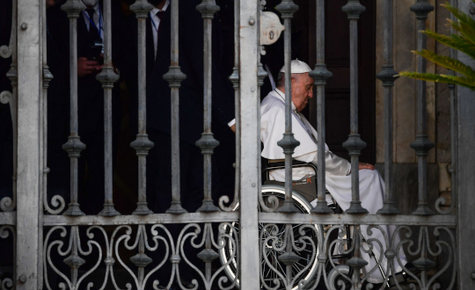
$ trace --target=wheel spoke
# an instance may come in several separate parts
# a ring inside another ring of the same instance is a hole
[[[272,225],[268,224],[258,223],[258,229],[261,236],[262,247],[261,268],[262,282],[269,284],[266,286],[272,288],[275,279],[279,279],[281,284],[279,288],[284,288],[286,282],[281,280],[280,275],[286,276],[286,266],[277,259],[284,251],[276,251],[272,243],[279,247],[283,246],[286,232],[286,225],[282,224]],[[291,224],[292,231],[288,234],[293,234],[294,242],[293,248],[302,248],[300,251],[296,252],[302,259],[292,265],[292,277],[299,274],[299,279],[308,279],[313,275],[317,268],[314,264],[318,263],[317,259],[312,259],[313,256],[318,255],[317,241],[315,237],[318,232],[319,228],[305,228],[303,236],[306,237],[303,241],[297,241],[302,236],[299,231],[301,224]],[[275,196],[281,203],[285,198],[285,190],[279,186],[272,186],[264,185],[262,191],[262,198],[266,205],[270,206],[269,199],[270,196]],[[225,249],[220,254],[224,253],[226,262],[232,260],[228,267],[230,267],[230,272],[235,274],[237,273],[237,254],[230,256],[237,245],[233,245],[231,241],[225,243]],[[310,206],[307,201],[297,194],[293,194],[293,202],[301,213],[309,213]],[[239,223],[235,222],[228,228],[226,228],[226,233],[232,236],[239,236]],[[297,290],[298,281],[290,287]],[[277,229],[276,234],[272,234],[273,226]],[[261,206],[257,211],[262,212]],[[236,275],[232,279],[237,279]],[[268,237],[269,241],[265,242]],[[304,270],[307,266],[309,269]]]

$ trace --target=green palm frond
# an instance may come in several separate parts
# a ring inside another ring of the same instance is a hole
[[[402,76],[420,80],[437,82],[442,83],[447,83],[454,84],[470,88],[470,89],[475,90],[475,83],[473,79],[471,81],[469,80],[465,77],[460,77],[448,75],[442,75],[427,73],[405,72],[400,72],[398,76]]]
[[[473,78],[462,76],[458,76],[441,74],[439,76],[443,77],[444,79],[452,81],[453,84],[456,84],[470,88],[473,90],[475,89],[475,79]]]
[[[450,5],[451,4],[443,4],[442,6],[449,10],[457,19],[459,21],[449,21],[453,28],[459,32],[464,36],[470,41],[475,44],[475,20],[463,12],[459,9]]]
[[[429,30],[427,30],[422,32],[426,34],[437,41],[443,44],[465,53],[466,54],[473,58],[475,58],[475,44],[472,43],[468,41],[462,36],[457,35],[453,35],[449,36],[440,34]]]
[[[421,51],[416,51],[413,53],[420,55],[428,60],[433,62],[446,68],[462,74],[466,76],[471,78],[475,78],[475,71],[469,66],[456,59],[451,58],[447,56],[442,56],[428,50]]]
[[[475,90],[475,71],[471,66],[467,65],[456,59],[451,58],[447,56],[438,55],[428,50],[414,51],[414,53],[434,63],[460,74],[459,76],[439,74],[408,72],[402,72],[398,75],[420,80],[459,85]],[[441,43],[466,54],[475,60],[475,19],[465,13],[459,9],[447,3],[442,6],[447,9],[454,15],[457,20],[455,21],[448,20],[450,24],[457,33],[449,36],[440,34],[430,30],[420,31]],[[471,1],[475,3],[475,0]]]
[[[449,22],[455,30],[456,30],[468,41],[473,44],[475,44],[475,31],[469,27],[466,23],[460,22],[456,22],[449,20]]]

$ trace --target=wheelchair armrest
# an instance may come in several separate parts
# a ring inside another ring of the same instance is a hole
[[[268,173],[266,172],[273,170],[285,169],[285,161],[278,161],[276,162],[268,161],[266,166],[263,170],[264,173]],[[317,173],[317,168],[315,164],[296,160],[292,160],[292,168],[307,167],[312,167],[314,170],[316,176]]]
[[[269,181],[268,176],[270,170],[276,170],[285,169],[285,161],[281,160],[274,161],[262,158],[263,162],[262,164],[267,164],[262,171],[263,176],[267,177],[262,179],[270,184],[277,184],[282,185],[282,182],[274,181]],[[310,167],[314,169],[315,175],[316,177],[317,173],[317,167],[314,163],[309,163],[292,159],[292,168],[306,167]],[[344,212],[336,201],[332,198],[334,202],[329,207],[337,214],[341,214]],[[312,199],[308,199],[308,198],[304,191],[295,190],[303,196],[310,202],[316,197],[316,191]],[[326,188],[325,193],[331,196],[331,194]]]

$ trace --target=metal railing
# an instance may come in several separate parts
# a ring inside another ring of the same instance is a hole
[[[211,127],[212,97],[212,19],[219,8],[213,0],[205,0],[196,7],[203,19],[204,67],[204,127],[202,137],[196,144],[201,148],[204,160],[204,201],[196,213],[188,213],[181,205],[179,105],[181,83],[186,77],[181,70],[179,60],[179,0],[171,0],[171,61],[168,73],[163,76],[171,88],[172,202],[166,213],[152,213],[147,204],[147,156],[153,144],[147,136],[146,72],[146,20],[152,7],[146,0],[137,0],[130,8],[136,15],[138,22],[138,133],[132,145],[138,157],[138,203],[132,215],[121,215],[114,207],[112,181],[112,89],[117,79],[112,62],[111,0],[104,0],[104,66],[97,78],[104,90],[104,168],[105,172],[104,209],[97,215],[84,215],[78,194],[78,158],[87,145],[81,142],[78,130],[77,21],[85,7],[80,0],[68,0],[62,7],[69,17],[70,43],[70,135],[63,147],[70,157],[70,205],[60,195],[47,199],[47,89],[52,77],[47,65],[46,45],[45,2],[37,10],[38,16],[26,19],[33,12],[13,0],[11,44],[0,49],[2,58],[13,57],[9,75],[13,92],[1,92],[0,101],[10,104],[14,134],[14,172],[13,195],[0,200],[0,239],[13,234],[16,252],[14,277],[0,278],[0,289],[52,288],[83,289],[88,288],[169,289],[173,287],[188,289],[315,289],[324,283],[329,289],[365,289],[372,272],[379,271],[387,278],[395,273],[395,265],[403,263],[396,255],[403,247],[413,258],[413,264],[422,273],[417,275],[408,269],[411,287],[418,289],[434,289],[442,285],[436,279],[446,272],[452,275],[442,289],[454,289],[457,265],[453,230],[457,225],[453,201],[449,209],[442,210],[443,199],[437,199],[434,212],[428,207],[426,157],[433,144],[428,140],[426,130],[426,91],[424,81],[417,82],[417,140],[411,144],[418,156],[419,201],[417,210],[410,215],[402,215],[395,205],[397,194],[393,188],[392,104],[395,75],[393,60],[393,0],[384,0],[384,64],[378,76],[384,86],[385,194],[384,206],[375,214],[367,214],[360,201],[358,166],[360,151],[365,145],[358,132],[358,19],[365,9],[359,0],[351,0],[341,9],[348,15],[350,34],[351,132],[344,145],[351,155],[352,202],[345,214],[334,214],[325,201],[325,83],[332,75],[325,65],[325,7],[330,1],[316,0],[316,65],[310,74],[316,87],[318,126],[318,201],[310,213],[304,213],[295,206],[295,193],[292,189],[292,154],[299,141],[293,137],[291,118],[291,74],[285,74],[286,118],[285,134],[279,144],[285,153],[286,175],[284,195],[281,207],[278,199],[263,194],[260,175],[260,86],[265,75],[260,60],[261,47],[259,43],[261,2],[252,0],[234,0],[234,68],[230,79],[234,86],[236,121],[236,169],[234,198],[223,196],[215,206],[212,199],[212,153],[218,142],[214,139]],[[284,20],[285,72],[291,72],[291,21],[298,6],[291,0],[284,0],[276,7]],[[418,30],[425,30],[425,21],[433,6],[426,0],[417,0],[411,8],[418,20]],[[382,250],[373,268],[365,273],[362,269],[368,262],[362,259],[362,253],[370,253],[373,248]],[[343,225],[354,225],[354,231],[348,234],[354,243],[344,250],[347,239],[330,235],[343,229]],[[336,247],[347,255],[346,269],[332,260],[332,250]],[[362,225],[369,225],[367,233],[380,232],[384,241],[361,238]],[[418,50],[426,48],[425,34],[418,34]],[[26,56],[36,55],[41,68],[29,71],[34,61]],[[418,56],[418,72],[425,71],[425,60]],[[37,135],[23,139],[34,125],[39,130]],[[24,44],[39,38],[39,44],[29,50]],[[193,273],[194,280],[183,281],[185,270]],[[305,254],[309,263],[297,268]],[[393,225],[394,237],[387,232],[387,225]],[[32,32],[32,20],[42,24]],[[40,81],[30,78],[42,71]],[[311,275],[303,275],[311,267],[315,267]],[[168,270],[166,279],[156,276]],[[446,258],[445,263],[433,261],[440,257]],[[455,97],[453,86],[451,92],[452,104]],[[432,242],[442,234],[445,238]],[[327,232],[322,226],[332,226]],[[391,280],[401,290],[399,282]]]

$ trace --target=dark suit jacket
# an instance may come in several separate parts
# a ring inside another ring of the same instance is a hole
[[[186,79],[181,83],[180,92],[180,139],[193,144],[200,138],[203,131],[203,96],[204,92],[203,83],[204,79],[203,58],[203,20],[200,12],[196,10],[196,6],[202,2],[199,0],[188,0],[179,2],[179,63],[182,72],[186,75]],[[166,133],[170,133],[171,125],[171,119],[170,90],[168,82],[163,79],[163,75],[168,72],[170,64],[170,42],[171,4],[162,18],[160,25],[160,33],[156,60],[153,59],[153,42],[151,25],[149,17],[146,24],[147,32],[147,127]],[[232,86],[222,65],[222,42],[219,21],[213,21],[212,42],[212,116],[213,132],[225,130],[230,131],[226,124],[234,118],[234,94]]]

